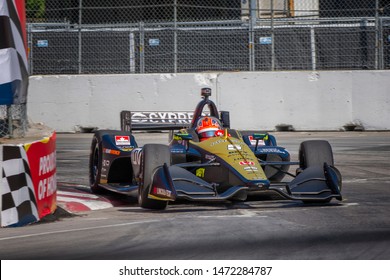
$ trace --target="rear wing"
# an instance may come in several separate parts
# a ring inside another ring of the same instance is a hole
[[[167,130],[177,130],[190,127],[194,112],[188,112],[182,111],[178,112],[166,111],[121,111],[120,116],[121,126],[121,130],[130,132],[136,130],[156,131]]]

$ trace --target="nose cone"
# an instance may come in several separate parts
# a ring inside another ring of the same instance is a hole
[[[218,157],[228,165],[229,165],[233,172],[242,177],[246,180],[268,180],[258,160],[250,148],[241,140],[237,138],[231,137],[227,135],[222,135],[224,136],[211,138],[205,141],[198,143],[198,146],[203,149],[207,152]]]

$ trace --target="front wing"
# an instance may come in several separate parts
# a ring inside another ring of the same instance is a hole
[[[216,185],[205,181],[183,168],[176,166],[170,166],[164,165],[157,169],[153,176],[152,184],[150,188],[149,198],[153,199],[174,201],[180,198],[193,201],[213,201],[226,200],[234,198],[243,199],[248,193],[253,192],[272,191],[276,192],[287,199],[305,201],[326,202],[333,198],[343,200],[340,192],[341,186],[341,181],[335,168],[325,163],[323,167],[319,166],[310,167],[304,170],[295,178],[291,182],[281,183],[274,185],[270,184],[268,180],[261,180],[233,186],[221,193],[217,192]]]

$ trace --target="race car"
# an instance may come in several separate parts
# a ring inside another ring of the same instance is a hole
[[[305,202],[329,203],[333,198],[342,201],[341,189],[342,181],[340,172],[334,165],[333,153],[329,142],[322,140],[313,140],[301,142],[299,149],[299,161],[295,162],[291,161],[289,152],[284,148],[277,145],[276,138],[271,134],[260,131],[249,131],[230,129],[229,112],[219,112],[211,98],[211,88],[202,88],[201,93],[202,99],[196,107],[190,124],[178,128],[177,124],[173,125],[168,124],[154,126],[152,129],[171,130],[171,138],[167,145],[159,144],[146,144],[139,148],[130,126],[127,130],[99,130],[94,133],[91,146],[89,165],[89,179],[92,192],[97,193],[107,190],[138,197],[139,206],[148,209],[165,209],[170,201],[183,200],[212,202],[222,200],[245,201],[249,195],[274,192],[284,199],[297,200]],[[288,171],[292,165],[298,166],[294,172]],[[142,125],[137,129],[143,129]]]

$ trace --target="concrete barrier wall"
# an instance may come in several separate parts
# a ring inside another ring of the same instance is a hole
[[[73,132],[78,126],[116,129],[120,127],[119,114],[121,110],[140,111],[193,111],[200,98],[200,87],[211,87],[213,91],[212,99],[216,102],[218,109],[230,111],[231,128],[273,130],[277,124],[290,124],[297,130],[340,130],[345,123],[356,122],[362,125],[368,130],[390,130],[390,71],[332,71],[316,72],[302,71],[300,72],[258,72],[214,73],[122,75],[90,75],[34,76],[30,77],[28,101],[28,115],[31,121],[43,123],[59,132]]]

